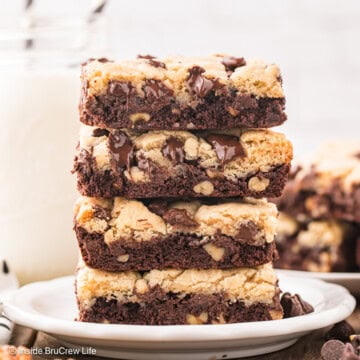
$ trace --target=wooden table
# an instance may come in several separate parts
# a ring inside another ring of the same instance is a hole
[[[316,331],[309,335],[304,337],[291,347],[287,349],[270,354],[255,357],[251,357],[251,360],[320,360],[320,349],[324,342],[323,335],[325,331]],[[18,346],[23,345],[34,348],[41,348],[50,347],[57,348],[61,346],[55,339],[41,332],[37,332],[30,329],[17,326],[12,335],[11,344]],[[358,306],[354,313],[347,319],[354,328],[357,333],[360,333],[360,298],[357,302]],[[105,359],[100,357],[87,355],[76,357],[76,359],[82,359],[96,360]],[[54,357],[34,356],[33,359],[37,360],[54,359]],[[56,359],[67,359],[67,357],[63,357],[56,357]]]

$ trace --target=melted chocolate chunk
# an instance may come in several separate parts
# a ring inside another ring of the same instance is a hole
[[[245,224],[241,224],[236,237],[237,239],[244,240],[247,242],[252,242],[259,231],[259,229],[257,225],[252,221],[250,221]]]
[[[148,207],[151,211],[160,216],[163,216],[167,210],[167,201],[162,199],[156,199],[158,200],[154,200],[149,203]]]
[[[360,152],[359,152],[355,154],[354,153],[354,157],[355,157],[360,160]]]
[[[2,270],[3,274],[8,274],[9,272],[9,268],[6,261],[4,260],[3,259],[2,266]]]
[[[344,351],[345,347],[344,343],[338,340],[329,340],[322,346],[321,351],[321,355],[323,360],[339,360],[342,355]]]
[[[172,90],[165,86],[161,81],[151,79],[149,80],[145,80],[145,84],[143,88],[147,97],[154,97],[155,99],[159,99],[165,96],[172,96],[173,94]]]
[[[327,333],[325,336],[326,340],[330,340],[333,339],[339,340],[343,342],[345,342],[349,341],[350,335],[354,334],[355,332],[351,325],[346,321],[345,320],[335,324]]]
[[[206,137],[207,141],[211,144],[215,151],[218,158],[222,165],[226,164],[233,159],[237,157],[243,157],[246,155],[244,150],[240,142],[238,137],[229,135],[219,134],[211,134]]]
[[[109,131],[106,129],[97,128],[93,130],[92,135],[94,137],[108,136],[109,135]]]
[[[137,58],[140,59],[147,59],[149,64],[155,67],[160,67],[166,69],[166,67],[165,63],[158,61],[155,56],[149,55],[138,55]]]
[[[246,65],[246,62],[243,57],[234,57],[230,56],[228,57],[224,57],[222,61],[222,63],[225,67],[226,71],[231,73],[238,67],[240,67]]]
[[[134,94],[136,91],[133,85],[132,84],[128,82],[123,82],[114,80],[109,82],[108,89],[108,93],[112,95],[117,96],[125,97],[129,100],[130,95]]]
[[[183,147],[184,143],[180,140],[174,137],[171,137],[167,139],[165,144],[162,150],[163,155],[171,161],[174,166],[178,163],[182,163],[184,160],[185,155]]]
[[[102,207],[98,205],[94,205],[93,207],[94,211],[94,216],[97,218],[108,221],[111,219],[111,211],[108,209]]]
[[[290,293],[286,292],[287,293],[284,293],[280,301],[284,311],[284,318],[286,318],[304,315],[310,313],[314,311],[314,308],[308,303],[301,298],[299,294],[291,295]]]
[[[197,222],[190,218],[186,210],[182,209],[173,208],[168,210],[164,213],[163,218],[166,222],[172,225],[178,225],[188,227],[193,227],[198,226]]]
[[[141,170],[146,172],[149,177],[150,177],[151,173],[151,162],[143,156],[141,154],[139,158],[138,157],[137,167]]]
[[[202,75],[205,71],[206,70],[201,67],[197,66],[195,66],[190,69],[189,70],[189,75],[186,81],[186,83],[189,89],[190,90],[194,93],[200,97],[205,97],[211,90],[216,89],[220,87],[220,85],[217,79],[215,80],[211,80],[204,77]]]
[[[132,142],[128,136],[122,130],[117,130],[109,134],[109,150],[113,160],[115,168],[121,167],[121,168],[125,167],[129,170],[134,160],[134,146]]]

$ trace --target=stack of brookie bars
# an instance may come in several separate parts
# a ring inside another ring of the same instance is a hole
[[[280,257],[276,265],[282,268],[322,272],[337,271],[343,272],[352,271],[360,271],[360,142],[334,142],[322,145],[318,152],[306,160],[301,161],[293,171],[290,179],[281,198],[275,201],[281,211],[279,221],[278,246]]]
[[[83,123],[75,163],[81,197],[76,204],[75,228],[82,257],[77,273],[76,288],[79,310],[78,320],[105,323],[157,324],[212,324],[277,319],[283,318],[283,311],[279,300],[280,292],[271,261],[276,257],[275,239],[277,224],[277,207],[264,198],[280,196],[286,181],[292,157],[292,147],[282,134],[265,129],[283,123],[286,119],[280,73],[277,65],[220,55],[201,58],[170,57],[165,60],[143,55],[132,61],[111,62],[105,59],[91,60],[83,65],[82,78],[83,87],[80,104],[80,119]]]

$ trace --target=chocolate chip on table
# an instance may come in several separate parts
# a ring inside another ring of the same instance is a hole
[[[355,332],[353,328],[348,322],[344,320],[335,324],[326,334],[325,337],[326,340],[334,339],[339,340],[343,342],[348,342],[350,338],[350,335],[354,334]]]
[[[321,349],[321,355],[323,360],[339,360],[342,355],[345,348],[345,344],[342,342],[338,340],[330,340],[326,342],[325,342]]]
[[[350,340],[356,354],[360,356],[360,335],[356,334],[354,334],[350,336]]]
[[[347,343],[346,342],[345,347],[339,359],[340,360],[360,360],[360,356],[355,353],[355,350],[351,343]]]
[[[240,142],[238,137],[232,135],[216,134],[211,134],[206,137],[207,141],[211,144],[214,149],[217,157],[223,166],[225,164],[237,157],[244,157],[246,154],[244,149]]]
[[[310,313],[314,311],[314,308],[307,302],[302,299],[299,294],[292,295],[287,292],[282,295],[282,297],[280,301],[282,308],[283,306],[284,314],[284,318],[286,318],[304,315]]]

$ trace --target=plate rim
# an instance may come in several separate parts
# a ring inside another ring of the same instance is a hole
[[[36,282],[24,286],[13,293],[4,303],[4,311],[15,323],[58,336],[74,337],[86,339],[118,340],[132,342],[177,342],[188,341],[192,342],[201,341],[221,341],[243,339],[249,339],[284,335],[284,332],[290,334],[302,333],[320,329],[342,320],[352,313],[356,305],[355,298],[342,286],[315,279],[302,278],[303,284],[309,286],[313,285],[322,290],[323,295],[335,291],[338,295],[332,299],[342,298],[329,309],[295,318],[267,321],[229,324],[203,325],[194,327],[193,325],[143,325],[86,323],[54,318],[50,316],[27,311],[21,308],[20,304],[27,304],[28,309],[32,298],[23,295],[47,287],[50,292],[52,286],[65,286],[65,282],[74,282],[74,276],[66,276],[47,281]],[[291,276],[280,274],[280,279],[291,279]],[[193,329],[198,329],[194,333]]]

